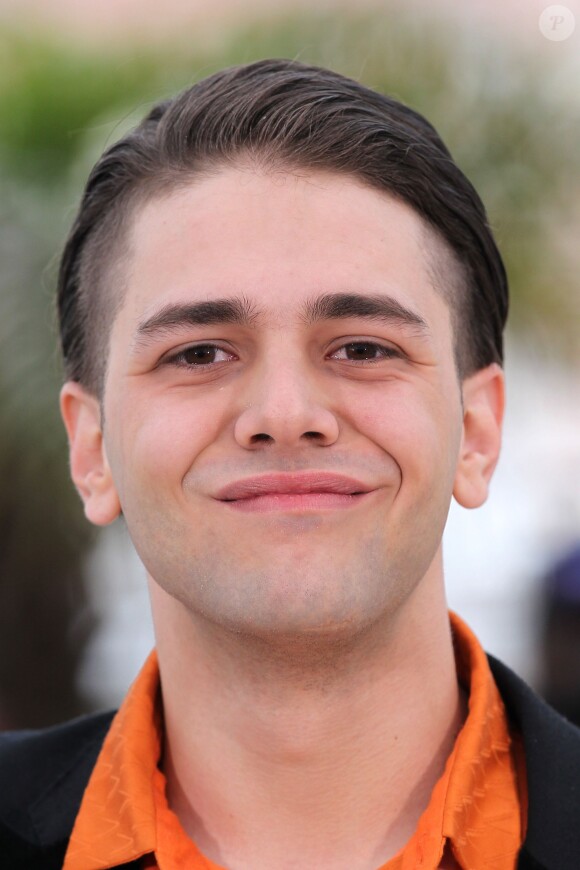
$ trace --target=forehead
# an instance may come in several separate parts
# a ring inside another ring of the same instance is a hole
[[[166,305],[243,295],[252,300],[258,321],[287,326],[314,296],[337,292],[347,293],[388,294],[406,307],[428,311],[442,301],[434,292],[430,264],[434,244],[425,223],[408,205],[349,176],[326,172],[280,170],[264,172],[251,168],[226,168],[154,199],[136,209],[130,236],[126,294],[122,311],[124,323],[133,328]]]

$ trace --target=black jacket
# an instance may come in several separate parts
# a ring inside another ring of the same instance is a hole
[[[61,868],[70,832],[88,779],[111,721],[113,712],[81,718],[50,729],[10,733],[0,736],[0,870],[55,870]],[[518,870],[580,870],[580,730],[570,724],[549,707],[521,680],[505,666],[490,656],[490,665],[511,719],[523,735],[528,781],[528,826],[526,839],[519,858]],[[138,861],[121,866],[138,870]]]

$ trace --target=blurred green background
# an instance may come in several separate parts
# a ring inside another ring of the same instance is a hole
[[[86,643],[95,627],[85,576],[86,555],[96,542],[68,476],[65,438],[58,414],[57,396],[61,376],[56,343],[53,297],[58,252],[72,219],[86,175],[97,156],[159,100],[222,67],[280,55],[330,67],[402,100],[430,118],[483,198],[509,271],[512,295],[511,334],[567,369],[579,366],[580,293],[578,288],[580,208],[580,96],[562,84],[553,44],[540,54],[535,43],[517,44],[498,32],[449,26],[434,14],[415,15],[399,7],[380,11],[283,14],[223,27],[219,39],[206,40],[193,30],[185,37],[133,45],[128,37],[110,47],[82,42],[13,22],[0,26],[0,499],[0,727],[31,727],[58,721],[92,707],[74,678]]]

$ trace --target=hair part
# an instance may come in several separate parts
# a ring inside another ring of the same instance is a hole
[[[107,150],[93,168],[62,255],[58,283],[58,312],[66,378],[78,381],[97,396],[103,396],[111,326],[123,300],[123,263],[127,260],[132,222],[140,205],[230,166],[248,163],[261,170],[323,170],[346,174],[407,204],[424,220],[428,270],[433,282],[450,304],[458,372],[461,379],[494,362],[503,363],[503,334],[508,308],[507,276],[480,197],[458,167],[432,125],[416,111],[353,80],[326,69],[291,60],[271,59],[221,70],[187,89],[172,100],[157,104],[134,130]]]

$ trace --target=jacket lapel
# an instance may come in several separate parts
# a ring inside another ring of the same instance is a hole
[[[508,668],[491,656],[488,656],[491,668],[511,720],[522,734],[525,752],[528,787],[528,823],[526,837],[518,865],[518,870],[578,870],[580,866],[580,730],[562,717],[550,707],[528,686]]]

